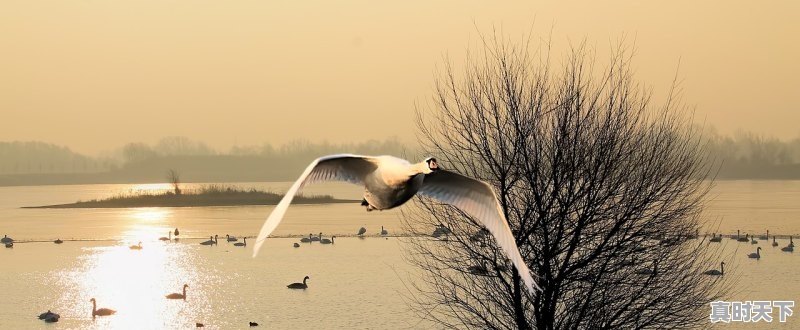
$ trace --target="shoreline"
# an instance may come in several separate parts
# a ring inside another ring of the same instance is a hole
[[[20,208],[31,209],[109,208],[141,208],[164,207],[209,207],[232,206],[263,206],[276,205],[283,199],[284,195],[273,192],[254,189],[242,189],[235,186],[216,184],[209,184],[183,193],[177,188],[173,191],[167,191],[154,193],[142,192],[131,194],[121,194],[105,198],[61,204],[33,206],[23,206]],[[320,204],[356,203],[361,201],[350,199],[338,199],[328,195],[296,195],[293,200],[293,204],[303,204],[307,205]]]
[[[228,203],[221,201],[220,202],[196,203],[177,203],[147,204],[143,205],[120,203],[112,203],[98,202],[80,202],[61,204],[34,206],[22,206],[21,209],[106,209],[129,208],[142,208],[165,207],[225,207],[248,206],[274,206],[278,204],[277,202],[267,201],[248,201]],[[341,199],[333,199],[322,201],[293,201],[292,205],[314,205],[335,204],[356,203],[360,202],[359,200]]]

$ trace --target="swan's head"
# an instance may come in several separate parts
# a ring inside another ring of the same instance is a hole
[[[311,278],[309,276],[305,276],[304,279],[305,280],[307,280]]]
[[[95,298],[91,298],[90,301],[91,302],[96,302]]]
[[[434,172],[440,169],[440,167],[435,157],[430,157],[426,159],[425,160],[425,164],[426,162],[428,172],[425,174]]]
[[[188,284],[184,284],[183,288],[188,288],[189,287]]]

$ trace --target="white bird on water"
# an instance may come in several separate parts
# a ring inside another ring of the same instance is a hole
[[[499,246],[517,269],[521,278],[531,292],[538,287],[520,253],[512,233],[490,184],[460,174],[440,169],[436,158],[427,158],[423,162],[412,164],[405,160],[390,156],[364,156],[344,154],[321,157],[313,161],[293,184],[262,226],[253,251],[254,258],[266,238],[280,223],[293,198],[304,185],[311,183],[331,180],[345,181],[366,187],[362,204],[368,211],[392,209],[405,203],[417,194],[455,206],[481,222],[494,236]]]

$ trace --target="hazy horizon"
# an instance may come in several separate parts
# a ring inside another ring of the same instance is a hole
[[[446,55],[457,64],[476,41],[479,31],[490,33],[493,26],[512,39],[532,32],[535,38],[552,37],[554,58],[559,59],[570,44],[584,40],[596,51],[601,65],[610,46],[624,37],[635,50],[636,80],[652,87],[657,105],[678,72],[684,102],[696,107],[695,121],[715,126],[724,135],[740,129],[783,139],[800,137],[800,100],[791,96],[800,86],[800,47],[795,41],[800,34],[800,25],[793,24],[800,2],[779,1],[756,5],[745,1],[605,3],[560,4],[516,1],[501,7],[477,1],[379,3],[352,1],[258,2],[220,3],[209,1],[64,2],[44,1],[5,1],[0,4],[0,73],[0,110],[6,120],[0,121],[0,141],[43,141],[67,146],[80,153],[96,155],[135,140],[151,144],[166,136],[184,136],[207,143],[214,149],[228,149],[234,145],[280,144],[299,139],[337,143],[392,137],[415,145],[414,104],[425,104],[432,94],[435,70]]]

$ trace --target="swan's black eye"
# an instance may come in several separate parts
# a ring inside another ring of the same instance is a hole
[[[427,162],[429,169],[432,169],[430,170],[435,171],[439,169],[438,163],[436,159],[434,158],[429,158]]]

